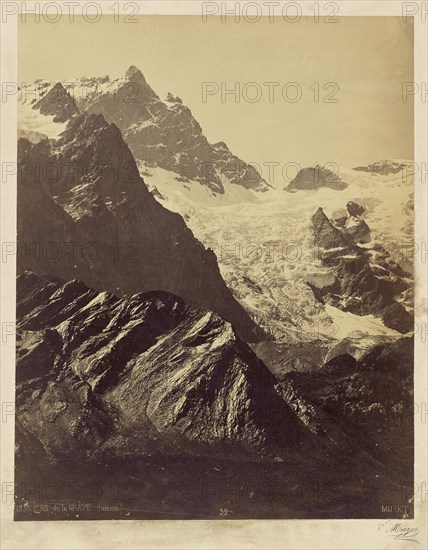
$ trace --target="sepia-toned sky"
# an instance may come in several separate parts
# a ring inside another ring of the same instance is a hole
[[[64,17],[59,23],[37,22],[28,17],[18,28],[19,81],[28,83],[38,78],[69,81],[77,77],[109,74],[111,78],[123,75],[130,64],[138,66],[155,92],[164,100],[168,91],[181,97],[197,119],[210,142],[225,141],[233,152],[248,162],[276,162],[282,165],[293,162],[303,165],[331,162],[348,166],[353,166],[387,158],[413,158],[413,101],[402,102],[402,82],[413,82],[413,27],[410,20],[406,23],[399,17],[341,17],[337,23],[314,22],[312,18],[303,18],[293,24],[278,18],[271,24],[266,17],[255,23],[230,19],[210,18],[205,24],[199,16],[140,16],[137,23],[114,22],[113,16],[104,16],[98,23],[90,23],[77,16],[72,24]],[[215,83],[220,90],[202,101],[203,82]],[[233,89],[238,82],[241,89],[237,102],[231,93],[222,99],[221,88]],[[293,100],[298,90],[301,94],[300,101],[288,102],[283,98],[283,90]],[[270,102],[268,82],[280,84],[271,87],[274,102]],[[324,102],[330,92],[335,103]],[[243,89],[248,82],[256,84]]]

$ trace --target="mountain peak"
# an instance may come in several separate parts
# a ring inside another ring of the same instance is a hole
[[[58,93],[61,93],[68,94],[67,90],[65,88],[62,83],[58,81],[51,89],[51,92],[54,91]]]
[[[310,190],[317,189],[321,187],[328,187],[337,190],[343,190],[349,185],[341,179],[338,174],[327,168],[322,167],[317,163],[315,165],[301,169],[296,176],[285,189],[287,191]]]
[[[61,82],[57,82],[33,107],[34,109],[38,109],[42,115],[54,116],[54,122],[65,122],[69,120],[75,115],[79,114],[79,110],[74,99],[64,87]]]
[[[134,65],[130,65],[124,77],[120,78],[114,94],[111,87],[100,88],[99,93],[89,94],[83,99],[78,100],[80,108],[88,112],[103,113],[107,121],[116,123],[135,158],[139,161],[173,172],[190,181],[195,181],[209,188],[214,197],[225,192],[224,182],[238,185],[248,190],[267,191],[270,186],[261,176],[254,166],[245,162],[232,153],[223,141],[211,145],[204,134],[200,125],[180,97],[168,93],[164,104],[152,88],[139,68]]]
[[[126,72],[125,78],[129,80],[137,78],[145,80],[144,76],[140,69],[134,65],[130,65]]]

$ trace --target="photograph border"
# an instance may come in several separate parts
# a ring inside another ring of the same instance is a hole
[[[415,324],[421,329],[415,333],[415,402],[419,407],[419,414],[414,415],[415,441],[415,518],[407,520],[137,520],[132,521],[110,520],[27,522],[13,522],[14,436],[15,359],[15,340],[5,326],[15,324],[15,300],[16,268],[14,259],[4,257],[5,243],[16,243],[16,176],[3,177],[4,164],[16,162],[17,146],[17,97],[4,97],[4,84],[17,82],[17,14],[12,14],[14,5],[20,9],[25,2],[6,2],[2,4],[1,37],[1,160],[2,164],[1,213],[2,254],[1,265],[1,322],[2,326],[1,371],[1,394],[2,410],[0,455],[1,463],[1,526],[2,548],[7,549],[157,549],[239,549],[250,548],[283,549],[378,549],[427,548],[427,416],[427,334],[422,329],[427,326],[427,273],[428,259],[422,251],[427,249],[427,193],[428,183],[426,174],[428,142],[428,99],[421,94],[414,99],[415,162],[419,169],[415,176],[415,242],[420,250],[415,256]],[[404,16],[404,4],[412,4],[414,8],[414,81],[427,87],[428,43],[427,2],[403,2],[399,0],[362,1],[340,0],[338,17],[359,16]],[[159,0],[130,2],[139,5],[139,16],[154,14],[175,15],[202,15],[203,4],[216,4],[231,11],[237,2],[202,2],[198,0],[180,1]],[[90,4],[98,4],[105,14],[112,15],[111,6],[116,3],[123,14],[128,3],[107,1],[89,2],[75,0],[75,14]],[[398,537],[393,529],[396,524],[413,531],[412,540]],[[309,15],[313,0],[300,0],[302,15]],[[269,4],[291,4],[278,2],[258,2],[265,16],[269,15]],[[333,2],[319,1],[320,7]],[[40,0],[39,5],[54,3]],[[10,12],[5,11],[4,5],[10,5]]]

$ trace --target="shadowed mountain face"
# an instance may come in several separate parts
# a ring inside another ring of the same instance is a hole
[[[73,479],[77,474],[80,484],[100,480],[104,489],[112,483],[135,480],[138,490],[132,503],[120,499],[123,505],[110,518],[215,517],[225,489],[251,487],[248,499],[232,503],[238,517],[378,517],[379,502],[403,502],[403,488],[412,484],[412,340],[406,338],[389,345],[380,345],[358,361],[348,355],[338,355],[317,372],[287,372],[279,382],[244,342],[238,339],[231,325],[213,313],[189,305],[176,296],[163,292],[139,293],[126,300],[90,289],[79,280],[64,283],[26,271],[17,278],[16,456],[18,481]],[[260,480],[270,496],[266,502],[250,497]],[[312,499],[292,488],[296,486],[311,489]],[[273,488],[287,491],[279,499],[272,498]],[[107,506],[116,501],[106,491],[102,498]],[[91,511],[86,518],[100,518],[99,511]],[[198,495],[201,482],[208,492]]]
[[[304,168],[300,170],[296,176],[285,189],[287,191],[310,190],[317,189],[321,187],[327,187],[332,189],[341,190],[345,189],[348,185],[347,183],[342,180],[339,176],[332,171],[324,167],[318,166]]]
[[[389,467],[395,468],[403,484],[413,475],[413,355],[414,341],[412,337],[405,337],[394,342],[376,346],[357,361],[354,357],[347,354],[339,355],[330,360],[317,372],[289,372],[283,377],[282,383],[287,402],[291,406],[300,400],[310,405],[307,409],[300,407],[301,414],[306,415],[308,424],[320,429],[325,429],[332,435],[337,426],[348,426],[353,430],[362,448],[367,450]]]
[[[165,209],[155,200],[140,177],[134,159],[119,130],[114,124],[108,124],[102,115],[74,115],[58,140],[43,140],[34,145],[24,138],[18,141],[18,239],[19,245],[18,270],[29,269],[41,275],[47,274],[57,276],[64,280],[78,278],[97,290],[126,295],[153,290],[159,290],[177,294],[190,303],[202,306],[221,315],[235,326],[238,332],[250,341],[259,339],[262,333],[234,298],[222,279],[214,253],[197,241],[180,216]]]
[[[294,415],[278,394],[276,379],[246,344],[238,339],[231,325],[214,313],[188,305],[181,298],[165,292],[138,293],[126,301],[106,292],[100,293],[75,280],[64,284],[42,278],[27,270],[17,278],[19,332],[17,354],[17,397],[20,409],[19,420],[54,456],[71,450],[75,453],[94,452],[97,445],[107,454],[135,454],[151,445],[156,449],[158,439],[171,450],[195,453],[204,451],[207,445],[216,445],[225,452],[240,452],[274,456],[283,449],[297,444],[303,431]],[[40,420],[33,425],[34,414]]]
[[[412,286],[401,267],[391,259],[386,251],[380,247],[369,249],[362,248],[355,243],[357,239],[366,241],[368,226],[365,228],[360,224],[342,227],[331,222],[320,207],[311,219],[316,245],[320,250],[320,258],[324,265],[331,268],[334,279],[328,279],[325,284],[310,284],[316,298],[323,302],[359,315],[367,315],[372,314],[381,318],[385,325],[401,333],[405,333],[413,330],[413,316],[397,299]]]
[[[327,353],[331,344],[317,340],[307,341],[309,342],[284,343],[272,341],[262,341],[251,346],[258,356],[268,367],[278,379],[282,379],[287,372],[296,371],[319,371],[323,365]]]
[[[64,88],[59,82],[48,91],[40,92],[42,96],[40,100],[34,104],[33,109],[39,110],[42,115],[46,115],[53,116],[53,122],[66,122],[73,116],[78,114],[79,110],[73,97]]]
[[[169,94],[166,102],[162,102],[146,81],[140,70],[132,65],[127,72],[125,78],[110,82],[103,79],[84,79],[80,82],[84,90],[80,98],[76,96],[79,108],[90,113],[102,114],[108,122],[114,122],[120,129],[135,158],[151,166],[157,166],[177,173],[182,177],[197,181],[208,186],[214,194],[224,194],[224,181],[258,191],[265,191],[270,187],[261,177],[255,168],[241,160],[232,153],[224,142],[210,144],[204,135],[200,126],[193,116],[189,108],[184,105],[180,99]]]

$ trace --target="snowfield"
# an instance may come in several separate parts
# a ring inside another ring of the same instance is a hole
[[[33,143],[37,143],[44,139],[57,139],[61,133],[65,130],[67,123],[53,122],[54,116],[42,115],[38,109],[33,109],[31,103],[27,101],[25,102],[18,102],[18,138],[24,137]]]
[[[341,191],[324,188],[291,193],[277,189],[260,194],[229,184],[224,195],[215,195],[206,187],[197,182],[177,182],[177,175],[158,168],[148,167],[139,162],[141,173],[148,187],[165,207],[181,214],[197,238],[216,253],[223,277],[235,296],[261,325],[279,341],[299,341],[311,339],[341,339],[356,334],[362,339],[374,336],[396,338],[400,334],[385,327],[381,320],[371,315],[360,317],[317,302],[306,281],[321,277],[330,278],[329,269],[324,267],[320,260],[320,250],[315,246],[310,223],[311,217],[320,205],[328,216],[341,209],[351,200],[363,205],[367,209],[364,218],[371,230],[372,242],[363,246],[370,248],[377,243],[382,244],[395,260],[407,270],[413,270],[413,183],[410,170],[384,176],[341,168],[340,177],[350,185]],[[280,181],[276,187],[284,186]]]

